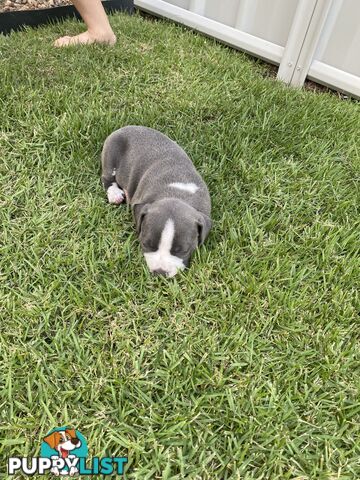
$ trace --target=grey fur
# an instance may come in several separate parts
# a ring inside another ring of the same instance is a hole
[[[177,256],[183,259],[185,265],[188,265],[192,253],[198,245],[204,242],[211,228],[211,222],[210,218],[211,208],[210,196],[206,185],[183,149],[176,143],[163,134],[150,128],[141,126],[126,126],[112,133],[105,141],[102,154],[102,181],[106,191],[114,182],[125,191],[127,201],[132,206],[138,233],[144,253],[152,252],[158,246],[165,223],[170,217],[175,223],[175,235],[173,241],[172,252],[180,252]],[[169,186],[170,183],[194,184],[199,188],[193,193]]]

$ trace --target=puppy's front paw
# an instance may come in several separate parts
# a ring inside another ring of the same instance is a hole
[[[118,205],[122,203],[124,201],[125,197],[124,191],[120,189],[116,183],[113,183],[107,190],[107,195],[109,203],[112,204]]]

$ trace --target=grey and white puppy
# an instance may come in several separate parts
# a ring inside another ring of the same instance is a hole
[[[189,265],[191,255],[198,245],[203,243],[211,228],[210,214],[211,210],[210,196],[206,185],[183,149],[165,135],[153,129],[141,126],[127,126],[112,133],[105,141],[102,153],[102,180],[110,204],[121,204],[125,199],[132,206],[141,245],[148,266],[151,272],[171,277]]]

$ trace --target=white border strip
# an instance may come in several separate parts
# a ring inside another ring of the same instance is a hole
[[[211,37],[218,39],[231,46],[253,54],[261,58],[276,64],[280,64],[284,51],[284,47],[278,45],[215,21],[166,2],[162,0],[135,0],[134,2],[136,7],[161,17],[165,17],[199,31]]]
[[[353,96],[360,98],[360,79],[359,77],[316,60],[311,64],[308,74],[309,79],[323,84],[331,88],[334,88]]]

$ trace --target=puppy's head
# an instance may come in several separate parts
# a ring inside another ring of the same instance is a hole
[[[77,448],[81,447],[81,441],[77,438],[76,433],[74,429],[68,429],[61,431],[56,431],[50,434],[44,438],[44,441],[53,449],[59,452],[59,456],[63,458],[67,457],[69,453],[68,452]]]
[[[204,242],[211,228],[211,221],[209,217],[199,212],[179,199],[166,198],[150,204],[135,205],[134,214],[141,245],[147,265],[152,273],[173,277],[176,273],[189,265],[191,256],[196,247]]]

